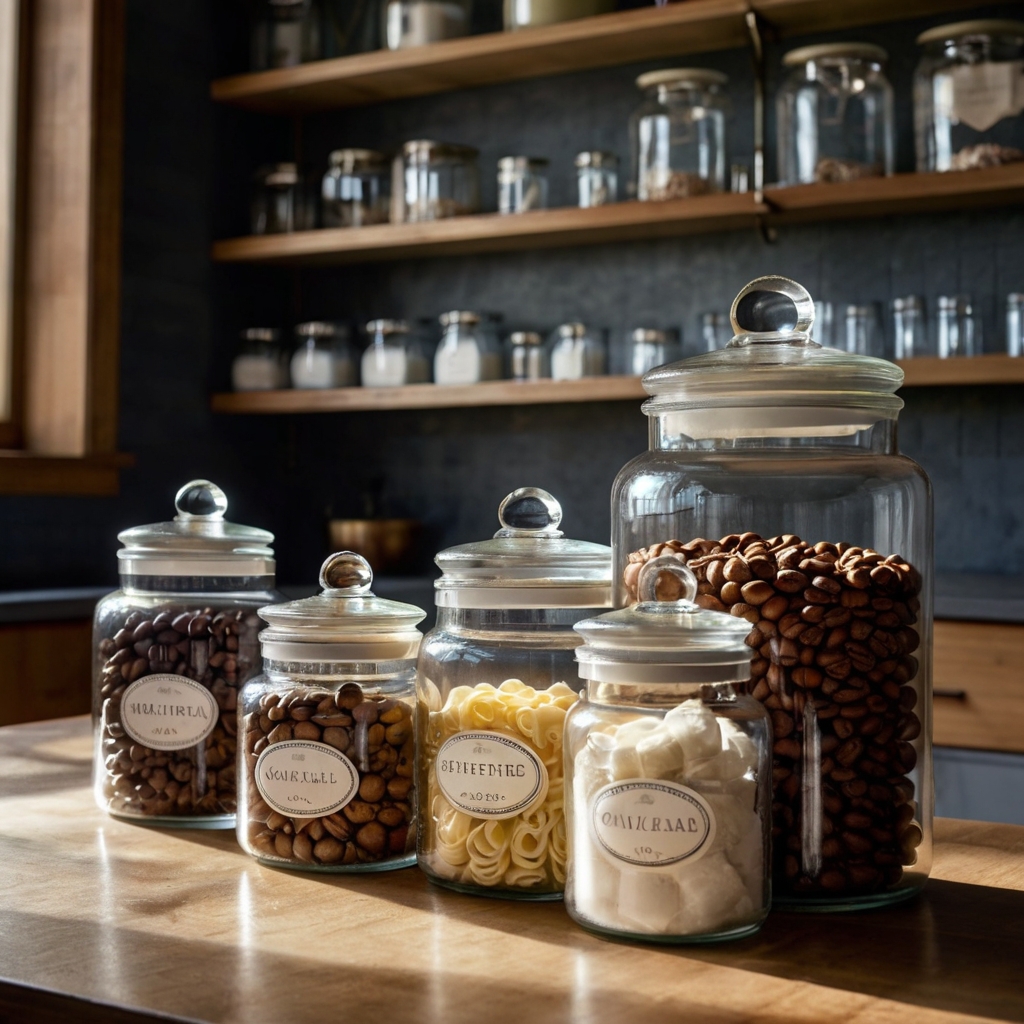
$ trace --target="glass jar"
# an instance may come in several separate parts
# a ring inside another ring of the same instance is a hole
[[[470,0],[389,0],[384,6],[384,31],[388,49],[398,50],[465,36],[469,30]]]
[[[629,336],[631,360],[630,372],[636,375],[642,375],[649,370],[680,358],[681,349],[676,332],[649,328],[638,328],[630,332]]]
[[[782,62],[790,71],[777,95],[777,142],[780,184],[790,185],[820,182],[844,182],[872,176],[892,175],[894,168],[894,131],[893,90],[883,71],[889,56],[877,45],[856,43],[834,43],[802,47],[786,54]]]
[[[550,357],[551,377],[556,380],[571,380],[586,377],[606,374],[607,354],[606,346],[602,337],[588,329],[586,325],[578,322],[570,322],[559,326],[552,342]]]
[[[125,530],[117,536],[124,546],[117,554],[121,588],[98,602],[94,619],[93,658],[94,793],[99,806],[113,816],[158,825],[200,828],[232,827],[236,809],[236,707],[239,686],[260,671],[258,609],[277,598],[271,532],[225,522],[227,500],[220,488],[206,480],[193,480],[177,491],[175,520]]]
[[[295,329],[298,345],[291,358],[290,367],[291,387],[301,389],[318,389],[351,386],[356,384],[356,369],[354,355],[348,339],[348,328],[343,325],[319,321],[298,324]]]
[[[255,18],[252,25],[251,40],[251,66],[254,71],[297,66],[302,63],[317,60],[323,56],[324,30],[324,12],[321,0],[260,0],[255,5]]]
[[[617,200],[618,180],[618,157],[613,153],[602,151],[585,151],[577,154],[575,158],[575,165],[577,172],[578,204],[579,208],[589,208],[613,203]]]
[[[924,300],[918,296],[907,296],[894,299],[891,304],[894,348],[893,359],[900,360],[925,356],[933,353],[928,341],[926,325]]]
[[[736,335],[727,349],[688,359],[645,375],[651,445],[619,473],[612,492],[615,605],[635,602],[642,564],[668,552],[681,555],[700,580],[697,603],[710,610],[730,612],[750,624],[752,694],[770,711],[774,729],[774,901],[778,903],[839,909],[888,903],[918,892],[930,871],[933,794],[931,757],[932,495],[925,472],[896,449],[896,425],[903,372],[891,362],[820,347],[810,339],[814,303],[801,285],[770,276],[746,285],[730,311]],[[660,598],[678,597],[677,580],[662,576]]]
[[[615,9],[614,0],[504,0],[504,26],[506,31],[514,31],[525,28],[543,25],[548,25],[609,12]]]
[[[251,230],[254,235],[285,233],[310,229],[315,226],[315,208],[307,194],[304,180],[295,163],[287,162],[262,167],[255,175],[251,214]]]
[[[371,340],[361,357],[361,382],[364,387],[395,387],[409,384],[429,382],[430,377],[430,365],[427,358],[410,334],[408,323],[401,321],[380,319],[367,322],[366,329]]]
[[[531,331],[518,331],[510,333],[508,346],[509,352],[508,365],[510,378],[517,381],[536,380],[550,376],[547,355],[541,334]]]
[[[702,315],[701,320],[701,332],[704,350],[709,352],[724,348],[732,337],[732,332],[728,316],[721,313],[710,312]]]
[[[1006,303],[1006,350],[1008,355],[1016,357],[1024,355],[1024,293],[1008,293]]]
[[[936,331],[937,353],[940,358],[951,358],[981,354],[981,324],[974,312],[971,297],[966,295],[955,295],[951,296],[938,296],[936,302]]]
[[[444,575],[436,582],[437,624],[424,638],[418,662],[417,770],[420,816],[418,863],[432,881],[463,892],[522,899],[559,899],[565,880],[566,834],[563,814],[562,735],[566,711],[576,702],[579,684],[572,656],[581,639],[572,629],[576,622],[610,605],[610,551],[606,546],[565,539],[560,531],[561,507],[546,491],[524,487],[506,497],[498,510],[501,527],[492,540],[462,545],[441,552],[436,560]]]
[[[478,314],[467,311],[451,311],[441,315],[439,320],[444,332],[434,356],[434,382],[440,385],[457,385],[477,383],[483,381],[500,379],[502,374],[502,360],[500,348],[492,332],[481,328],[481,320]]]
[[[260,634],[264,672],[244,686],[239,697],[239,787],[238,842],[245,851],[267,865],[325,872],[379,871],[409,866],[415,862],[414,724],[416,656],[421,638],[416,626],[426,615],[421,608],[372,595],[373,575],[367,560],[351,550],[330,555],[320,570],[320,595],[260,609],[269,626]]]
[[[280,331],[274,328],[247,328],[241,332],[238,351],[232,363],[232,386],[235,391],[274,390],[288,386],[288,371],[285,351],[281,344]]]
[[[322,221],[323,227],[357,227],[388,222],[390,214],[391,164],[387,155],[376,151],[363,149],[338,149],[329,154],[329,166],[322,180],[321,195]]]
[[[510,156],[501,158],[498,162],[498,209],[500,214],[511,214],[546,208],[548,200],[548,182],[546,173],[549,162],[545,159],[522,156]]]
[[[1024,21],[974,20],[937,27],[921,33],[917,41],[924,51],[914,74],[914,114],[918,171],[948,171],[992,167],[1024,159],[1024,91],[1020,86],[1024,69]]]
[[[844,342],[842,346],[848,353],[885,357],[884,346],[878,307],[874,303],[861,304],[850,304],[844,307]]]
[[[478,151],[470,147],[425,140],[415,140],[403,145],[404,202],[404,221],[414,223],[470,214],[479,212],[479,190]]]
[[[639,76],[635,83],[646,94],[644,104],[632,115],[630,128],[634,151],[636,197],[642,200],[664,200],[724,191],[727,165],[725,131],[727,104],[725,90],[728,80],[726,75],[709,69],[681,68],[649,72]]]
[[[578,623],[575,628],[586,640],[576,653],[584,689],[565,724],[565,800],[569,848],[565,903],[568,914],[587,929],[615,936],[661,942],[709,942],[743,937],[758,930],[768,914],[771,894],[770,867],[772,744],[768,712],[744,690],[751,668],[751,649],[744,643],[749,624],[730,615],[704,610],[696,603],[698,580],[682,561],[668,555],[646,563],[638,580],[640,604]],[[682,584],[681,600],[658,601],[655,588],[666,572]]]

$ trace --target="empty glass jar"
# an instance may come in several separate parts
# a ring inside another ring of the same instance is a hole
[[[687,359],[645,375],[651,450],[626,464],[612,488],[614,602],[620,607],[637,601],[638,576],[645,563],[666,554],[680,555],[699,578],[697,605],[744,619],[750,627],[752,695],[770,712],[773,725],[774,902],[843,909],[880,904],[910,896],[922,887],[930,870],[933,792],[930,749],[932,594],[932,495],[926,474],[896,449],[896,426],[903,372],[891,362],[820,347],[810,339],[814,304],[804,288],[784,278],[768,277],[743,287],[731,308],[735,337],[726,349]],[[673,601],[681,591],[676,577],[660,575],[657,597]]]
[[[318,389],[351,386],[357,383],[355,356],[348,339],[348,328],[343,325],[321,321],[313,321],[297,325],[295,329],[297,345],[290,362],[290,377],[292,387],[302,389]]]
[[[1024,293],[1009,293],[1006,299],[1006,353],[1016,357],[1024,355]]]
[[[894,173],[894,133],[893,90],[883,71],[888,55],[878,46],[856,43],[832,43],[799,48],[786,54],[782,62],[790,71],[777,96],[777,139],[780,184],[789,185],[819,182],[840,182]]]
[[[247,328],[240,333],[240,344],[232,365],[232,388],[237,391],[275,390],[288,385],[288,370],[286,353],[281,343],[280,331],[275,328]]]
[[[850,304],[845,306],[843,322],[844,330],[842,348],[851,353],[883,357],[885,353],[878,307],[872,303],[865,304]]]
[[[416,139],[405,144],[403,150],[404,196],[404,221],[409,222],[421,222],[474,213],[479,211],[479,190],[478,151],[470,147]]]
[[[630,127],[634,150],[636,196],[641,200],[664,200],[724,191],[727,165],[725,127],[727,109],[726,86],[729,80],[725,74],[709,69],[680,68],[648,72],[638,77],[635,84],[645,93],[645,103],[632,115]]]
[[[542,337],[539,333],[531,331],[517,331],[511,333],[508,340],[508,359],[509,377],[516,381],[535,380],[550,376],[547,354]]]
[[[548,163],[546,159],[521,156],[509,156],[498,160],[498,209],[500,214],[511,214],[546,208],[548,199],[548,184],[547,173]]]
[[[920,34],[917,41],[924,51],[914,76],[914,112],[918,171],[949,171],[991,167],[1024,159],[1024,89],[1020,86],[1024,60],[1024,21],[974,20],[937,27]]]
[[[589,208],[613,203],[617,200],[618,182],[618,157],[613,153],[602,151],[586,151],[576,154],[575,161],[577,176],[578,207]]]
[[[251,212],[251,231],[256,235],[294,232],[309,229],[315,226],[315,208],[307,192],[304,180],[296,164],[288,162],[271,165],[260,169],[255,176]]]
[[[636,375],[641,375],[654,368],[675,360],[681,356],[681,349],[676,332],[650,328],[637,328],[630,332],[629,338],[630,348],[630,372]]]
[[[551,347],[550,358],[551,377],[556,380],[570,380],[606,374],[607,350],[603,336],[579,322],[570,322],[559,326],[555,332]]]
[[[894,351],[893,359],[902,360],[933,354],[928,339],[926,326],[925,305],[923,299],[918,296],[908,296],[894,299],[891,306],[892,316]]]
[[[444,332],[434,356],[434,382],[440,385],[473,384],[481,381],[501,379],[502,374],[502,359],[500,346],[492,332],[481,328],[481,319],[478,314],[467,311],[451,311],[441,315],[440,322]]]
[[[704,313],[701,318],[701,333],[704,350],[709,352],[725,347],[732,337],[732,332],[728,316],[723,313]]]
[[[391,163],[386,155],[377,151],[362,149],[339,149],[330,153],[328,169],[323,178],[321,192],[322,227],[355,227],[388,222],[390,209]]]
[[[940,358],[981,355],[981,322],[975,313],[971,297],[965,295],[953,296],[938,296],[936,302],[936,329],[937,353]]]
[[[403,321],[381,319],[371,321],[365,326],[371,342],[361,356],[361,382],[364,387],[393,387],[426,382],[430,380],[430,362],[415,339],[411,337],[408,324]]]

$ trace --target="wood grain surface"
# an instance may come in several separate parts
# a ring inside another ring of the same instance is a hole
[[[902,906],[852,915],[773,914],[759,936],[719,947],[658,948],[596,939],[572,925],[560,904],[529,905],[462,896],[434,888],[414,869],[366,876],[310,875],[261,867],[239,851],[230,832],[153,829],[110,820],[94,807],[88,785],[91,743],[85,718],[0,728],[0,853],[4,866],[0,903],[0,1021],[132,1022],[157,1019],[282,1024],[329,1021],[390,1024],[557,1024],[663,1024],[752,1021],[767,1024],[888,1024],[1024,1020],[1024,828],[951,821],[938,822],[934,877],[923,896]]]

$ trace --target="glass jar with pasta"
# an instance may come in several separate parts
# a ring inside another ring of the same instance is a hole
[[[433,882],[467,893],[533,900],[560,899],[565,884],[566,834],[563,806],[562,734],[566,715],[577,699],[579,684],[573,654],[582,639],[572,630],[575,623],[610,606],[611,549],[600,544],[566,539],[559,528],[562,514],[558,501],[542,489],[522,488],[505,497],[498,511],[501,528],[491,540],[458,546],[441,552],[435,560],[444,573],[436,585],[437,625],[424,639],[417,667],[417,788],[419,804],[418,864]]]

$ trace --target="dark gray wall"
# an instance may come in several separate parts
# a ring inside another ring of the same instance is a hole
[[[486,201],[494,203],[491,169],[498,155],[523,150],[552,158],[552,202],[569,201],[571,156],[580,148],[603,147],[626,153],[626,118],[639,99],[631,82],[640,67],[600,71],[323,115],[301,125],[213,108],[207,98],[210,77],[241,67],[240,4],[128,2],[121,448],[137,455],[117,499],[0,499],[0,588],[113,582],[118,528],[168,517],[176,485],[193,476],[209,475],[229,490],[232,517],[276,531],[282,581],[310,582],[324,552],[325,513],[360,514],[364,491],[379,490],[381,512],[421,516],[430,526],[424,564],[437,546],[491,534],[498,500],[515,485],[539,484],[558,494],[570,534],[603,541],[609,533],[608,492],[618,467],[646,446],[646,426],[636,403],[277,418],[211,416],[208,393],[225,386],[234,331],[252,323],[289,324],[304,316],[430,315],[454,307],[504,310],[509,324],[545,326],[579,315],[621,337],[624,328],[643,322],[680,325],[691,342],[698,313],[726,306],[739,286],[760,273],[779,271],[797,277],[817,295],[839,301],[882,301],[905,293],[971,292],[985,317],[988,343],[997,344],[997,311],[1007,290],[1024,290],[1024,214],[1019,210],[888,219],[787,230],[773,246],[748,231],[679,240],[298,273],[210,266],[210,238],[245,231],[248,174],[260,161],[291,156],[297,138],[310,165],[321,168],[325,152],[338,145],[392,145],[412,136],[437,136],[481,147]],[[901,446],[925,466],[936,485],[937,563],[945,569],[1023,574],[1024,417],[1017,388],[909,390],[901,425]],[[899,56],[892,69],[899,110],[901,170],[912,166],[908,92],[918,23],[841,34],[880,42]],[[686,58],[684,63],[720,67],[734,78],[733,156],[748,161],[750,76],[745,52]]]

